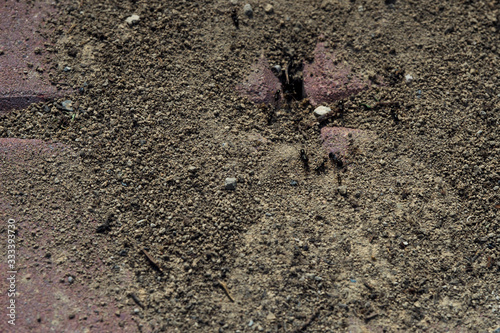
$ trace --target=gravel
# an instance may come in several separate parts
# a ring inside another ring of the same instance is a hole
[[[226,178],[225,181],[225,189],[228,190],[234,190],[236,189],[237,179],[235,178]]]
[[[137,24],[139,22],[140,18],[138,15],[134,14],[130,16],[125,20],[127,24],[131,26]]]
[[[247,5],[244,5],[243,9],[244,13],[247,17],[252,18],[253,16],[253,10],[251,5],[249,4],[245,4]]]

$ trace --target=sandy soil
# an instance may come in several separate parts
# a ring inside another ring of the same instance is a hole
[[[289,0],[251,1],[253,17],[245,15],[242,1],[85,1],[60,4],[61,18],[51,21],[55,77],[61,89],[74,88],[75,93],[57,101],[39,104],[0,116],[0,137],[47,140],[64,144],[72,152],[42,163],[41,172],[3,182],[3,195],[16,203],[18,217],[28,208],[32,222],[51,214],[74,217],[53,220],[54,229],[87,230],[71,226],[95,220],[86,237],[96,242],[75,243],[66,233],[51,231],[53,257],[61,250],[80,259],[98,256],[108,271],[92,270],[92,285],[77,272],[73,286],[90,286],[116,302],[121,312],[133,315],[138,331],[153,332],[497,332],[500,327],[499,129],[500,109],[500,6],[498,1],[367,1],[353,0],[295,1]],[[317,42],[323,42],[360,77],[372,79],[370,88],[328,105],[339,112],[318,124],[312,115],[314,108],[298,89],[284,92],[278,107],[255,104],[237,90],[263,55],[271,66],[289,67],[291,80],[300,88],[303,64],[312,63]],[[331,160],[322,145],[321,128],[335,126],[362,130],[366,139],[352,142],[343,164]],[[72,203],[74,211],[65,215],[39,197],[52,197]],[[237,178],[236,190],[225,190],[225,178]],[[59,106],[66,98],[73,102],[71,112]],[[139,16],[138,23],[125,23],[133,13]],[[308,170],[301,159],[301,149],[308,156]],[[130,273],[130,278],[117,278],[125,271]],[[27,246],[35,241],[26,233]]]

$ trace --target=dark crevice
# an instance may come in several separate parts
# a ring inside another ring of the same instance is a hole
[[[290,103],[293,101],[300,101],[305,98],[304,94],[303,85],[303,76],[302,74],[303,66],[302,62],[294,61],[294,59],[290,58],[287,66],[283,69],[278,77],[282,83],[283,89],[283,94],[285,102]]]

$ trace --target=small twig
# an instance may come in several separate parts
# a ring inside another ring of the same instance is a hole
[[[289,84],[289,77],[288,73],[289,65],[288,63],[285,68],[285,71],[286,83]]]
[[[364,282],[364,286],[370,290],[371,291],[375,290],[374,289],[374,287],[368,283],[366,282]]]
[[[66,33],[66,34],[70,34],[76,26],[76,23],[73,23],[73,24],[68,30]]]
[[[144,306],[143,305],[138,298],[134,293],[128,293],[128,296],[133,299],[135,303],[139,306],[144,309]]]
[[[378,316],[380,315],[377,313],[373,313],[365,317],[365,322],[367,322],[377,317]]]
[[[222,288],[223,288],[229,299],[233,302],[235,302],[235,300],[230,293],[227,287],[227,284],[226,283],[222,281],[218,281],[218,282]]]
[[[156,269],[162,273],[164,273],[163,272],[160,265],[159,264],[144,248],[142,250],[144,254],[145,254],[147,258],[150,262]]]

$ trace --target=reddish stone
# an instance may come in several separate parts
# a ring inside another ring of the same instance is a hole
[[[44,181],[32,179],[30,185],[23,187],[21,180],[25,183],[32,174],[42,175],[49,160],[60,162],[61,168],[80,163],[74,158],[68,158],[70,151],[60,144],[52,144],[38,140],[0,139],[0,219],[3,229],[7,231],[7,220],[14,219],[17,228],[15,262],[16,298],[9,298],[7,292],[10,286],[7,278],[12,268],[8,267],[7,259],[0,261],[0,289],[4,291],[0,296],[0,304],[4,318],[0,322],[0,332],[137,332],[137,326],[132,317],[130,305],[120,309],[116,300],[107,296],[108,284],[107,276],[113,276],[113,282],[122,289],[132,284],[132,274],[122,266],[111,271],[112,267],[102,262],[108,259],[106,240],[101,240],[95,233],[98,222],[73,200],[68,200],[66,186],[78,186],[68,180],[56,185],[53,176]],[[6,310],[11,299],[15,299],[15,310],[16,316],[15,327],[9,324]],[[57,177],[63,177],[67,171],[61,170]],[[74,279],[70,283],[69,276]]]
[[[370,135],[366,132],[362,130],[349,128],[339,127],[323,127],[321,130],[321,137],[323,141],[323,146],[329,155],[331,153],[345,163],[347,163],[349,156],[352,152],[352,147],[351,143],[357,144],[361,140],[369,139]]]
[[[346,64],[336,63],[335,56],[328,52],[323,43],[318,43],[314,53],[314,61],[311,63],[305,63],[303,72],[304,92],[309,99],[312,105],[326,104],[349,97],[362,91],[369,87],[369,83],[354,75],[351,71],[351,67]]]
[[[48,63],[46,58],[51,55],[45,50],[44,44],[48,41],[42,37],[44,22],[47,18],[56,14],[55,6],[52,1],[30,1],[2,0],[0,6],[0,114],[13,109],[21,109],[32,103],[38,102],[58,96],[57,89],[48,82]]]
[[[237,90],[243,95],[248,97],[253,102],[257,104],[265,104],[272,105],[276,107],[280,106],[282,94],[282,86],[278,78],[273,73],[269,67],[269,63],[263,55],[254,66],[251,73],[243,84],[237,86]]]

